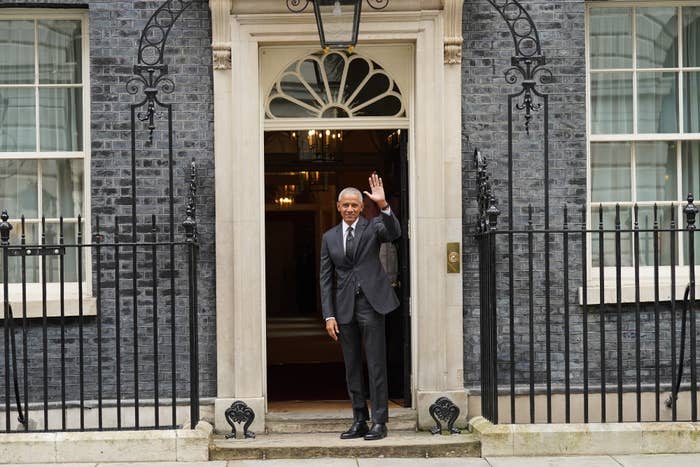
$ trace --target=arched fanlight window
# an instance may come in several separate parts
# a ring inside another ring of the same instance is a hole
[[[266,98],[265,109],[267,119],[292,118],[346,118],[369,117],[405,117],[405,109],[401,93],[396,83],[380,65],[368,58],[356,53],[351,54],[345,51],[333,51],[325,54],[321,52],[311,54],[293,63],[278,77]]]

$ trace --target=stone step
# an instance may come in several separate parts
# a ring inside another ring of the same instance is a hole
[[[350,409],[342,410],[271,412],[266,415],[266,430],[270,434],[315,433],[339,433],[346,430],[352,422],[352,413]],[[416,431],[416,414],[414,410],[406,408],[391,408],[388,424],[389,430],[406,431]]]
[[[210,460],[267,459],[351,458],[368,458],[391,457],[412,458],[445,457],[480,457],[480,443],[472,434],[446,435],[432,435],[428,432],[396,431],[391,430],[387,438],[375,441],[367,441],[363,439],[341,440],[337,433],[291,434],[262,434],[253,439],[226,439],[222,436],[216,436],[210,446]]]

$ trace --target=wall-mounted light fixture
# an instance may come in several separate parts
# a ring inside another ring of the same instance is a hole
[[[287,0],[287,6],[289,10],[296,13],[304,11],[309,3],[313,3],[313,7],[319,34],[321,46],[325,51],[334,48],[346,48],[351,49],[356,45],[358,37],[362,0]],[[384,9],[388,4],[388,0],[366,0],[369,6],[376,10]]]

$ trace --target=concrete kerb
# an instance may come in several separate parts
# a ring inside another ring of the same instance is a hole
[[[213,434],[213,426],[201,420],[194,429],[84,432],[38,433],[15,433],[0,435],[0,458],[5,462],[20,464],[27,463],[75,463],[118,462],[209,461],[209,447]]]
[[[469,420],[469,430],[480,439],[482,457],[495,456],[542,456],[583,455],[700,453],[700,423],[676,422],[641,423],[600,423],[578,424],[512,424],[494,425],[480,415]]]

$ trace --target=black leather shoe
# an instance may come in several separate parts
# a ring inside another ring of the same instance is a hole
[[[340,437],[342,439],[351,439],[360,438],[364,436],[368,431],[368,424],[364,421],[355,421],[349,429],[341,434]]]
[[[370,429],[364,436],[364,440],[377,440],[382,439],[386,437],[388,432],[386,426],[386,424],[382,423],[374,423]]]

